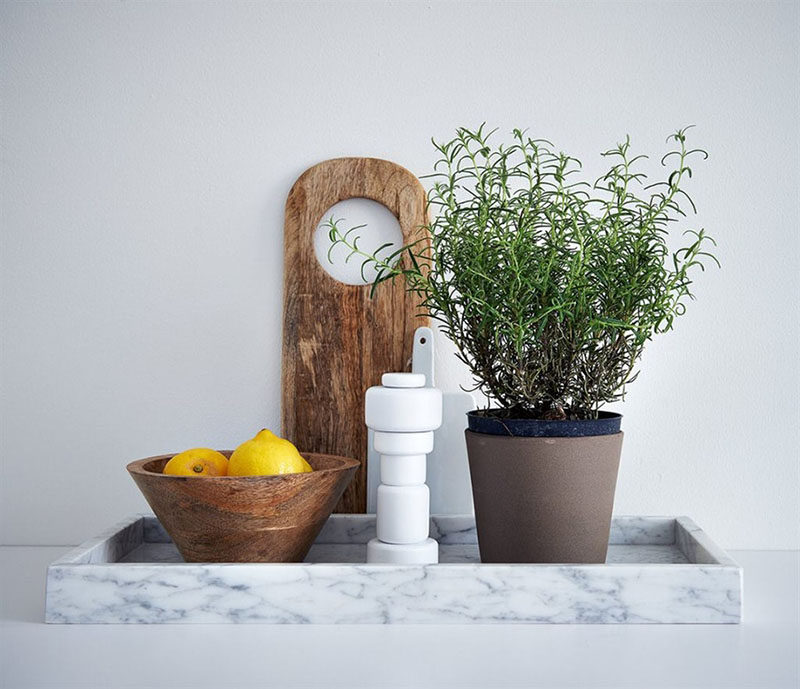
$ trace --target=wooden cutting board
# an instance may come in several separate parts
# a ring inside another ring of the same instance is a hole
[[[367,198],[385,205],[398,219],[405,243],[419,237],[419,228],[426,224],[426,194],[419,180],[405,168],[388,161],[370,158],[340,158],[323,162],[306,170],[293,185],[286,203],[284,239],[284,301],[282,367],[282,434],[305,452],[327,453],[358,459],[362,465],[334,511],[353,513],[366,512],[367,430],[364,423],[364,393],[368,387],[378,384],[384,371],[406,371],[412,352],[414,329],[429,324],[429,318],[420,316],[419,297],[406,292],[404,279],[383,283],[370,299],[370,286],[347,285],[332,278],[317,261],[314,249],[314,234],[326,211],[336,203],[351,198]]]

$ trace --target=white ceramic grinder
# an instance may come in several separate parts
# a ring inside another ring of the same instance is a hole
[[[377,491],[376,539],[372,539],[367,545],[367,562],[374,563],[426,564],[438,562],[438,543],[429,537],[430,497],[426,481],[426,454],[433,449],[433,433],[442,423],[442,395],[438,389],[426,386],[425,374],[403,373],[387,373],[382,376],[382,385],[369,388],[366,393],[365,410],[366,425],[374,431],[373,443],[375,451],[380,454],[380,484]]]

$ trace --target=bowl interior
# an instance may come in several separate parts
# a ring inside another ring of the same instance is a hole
[[[200,476],[194,477],[190,476],[178,478],[185,478],[206,481],[236,479],[276,479],[282,476],[311,476],[317,472],[340,471],[360,464],[357,460],[333,455],[314,453],[301,453],[315,471],[310,474],[287,474],[271,476],[230,476],[218,477]],[[164,455],[133,462],[129,465],[129,469],[143,472],[150,475],[159,475],[171,478],[176,477],[163,474],[163,469],[166,464],[174,455]],[[232,450],[222,450],[222,454],[228,457],[232,454]]]

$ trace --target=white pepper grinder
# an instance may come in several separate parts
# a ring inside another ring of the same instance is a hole
[[[382,376],[382,385],[369,388],[366,393],[365,406],[366,425],[373,431],[374,450],[380,455],[380,484],[377,490],[376,538],[367,544],[367,563],[426,564],[438,562],[438,543],[429,537],[430,495],[426,480],[426,456],[433,448],[433,431],[442,424],[442,395],[440,390],[426,386],[426,375],[411,373],[387,373]]]

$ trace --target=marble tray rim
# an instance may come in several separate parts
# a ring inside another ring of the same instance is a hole
[[[585,568],[589,569],[630,567],[657,568],[668,566],[673,570],[677,568],[715,567],[740,569],[738,563],[723,549],[718,545],[688,516],[634,515],[614,515],[612,522],[618,523],[630,520],[645,520],[657,522],[674,522],[675,533],[674,541],[662,545],[677,545],[690,562],[668,564],[654,562],[628,563],[478,563],[481,568],[502,567],[525,568]],[[125,531],[130,530],[134,539],[138,540],[137,545],[145,542],[144,527],[146,520],[158,521],[153,513],[134,513],[103,530],[95,536],[72,548],[50,564],[48,568],[63,566],[74,566],[143,567],[157,565],[161,567],[176,568],[216,566],[228,567],[233,566],[298,568],[326,566],[348,568],[356,566],[380,569],[385,568],[386,564],[306,562],[290,563],[256,563],[240,562],[222,563],[218,562],[198,563],[185,562],[179,563],[123,562],[117,560],[86,560],[94,550],[100,550]],[[432,525],[439,520],[474,520],[473,515],[431,515]],[[438,563],[434,565],[406,565],[407,568],[434,567],[472,567],[472,563]],[[332,514],[331,519],[375,519],[373,514]],[[321,541],[327,543],[343,543],[338,541]],[[698,561],[698,555],[705,561]],[[690,552],[694,557],[690,560]]]

